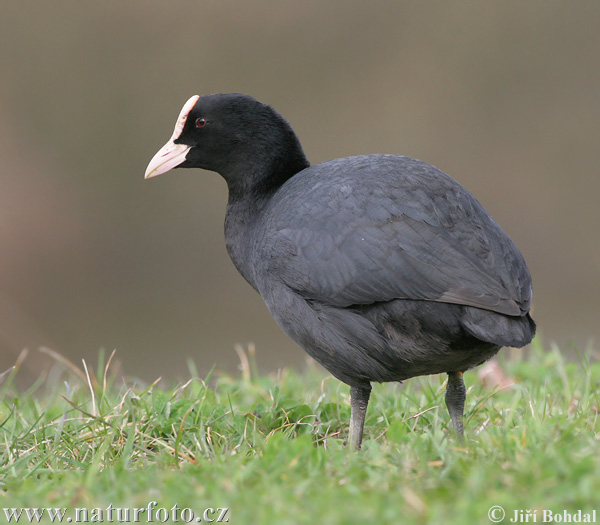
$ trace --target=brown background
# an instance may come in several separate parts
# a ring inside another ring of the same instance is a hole
[[[293,124],[312,163],[337,157],[376,152],[404,154],[426,160],[453,176],[477,196],[523,251],[534,277],[534,314],[544,341],[583,348],[600,335],[599,149],[600,129],[600,6],[598,2],[521,1],[269,2],[113,1],[2,2],[0,18],[0,369],[8,368],[22,348],[31,348],[25,372],[35,375],[46,363],[35,349],[46,345],[79,363],[81,358],[95,363],[99,348],[116,349],[126,372],[148,379],[186,375],[188,357],[205,373],[213,363],[234,371],[237,360],[233,344],[255,342],[263,369],[303,364],[304,354],[278,330],[261,301],[236,272],[226,255],[221,232],[227,190],[218,175],[197,170],[182,170],[145,182],[144,169],[155,151],[168,139],[180,108],[190,95],[234,91],[246,92],[278,109]]]

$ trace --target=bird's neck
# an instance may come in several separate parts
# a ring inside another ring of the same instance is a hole
[[[260,215],[256,213],[256,209],[252,209],[251,203],[237,199],[232,200],[230,196],[225,215],[225,241],[229,255],[235,266],[245,279],[256,289],[252,268],[251,259],[249,256],[252,244],[252,235],[253,227]],[[263,203],[256,203],[254,207],[264,208]]]
[[[270,191],[265,191],[261,188],[247,188],[242,192],[230,187],[225,216],[225,241],[229,255],[235,266],[245,279],[257,290],[254,277],[253,256],[255,236],[266,209],[276,190]]]
[[[253,156],[258,158],[251,162],[242,156],[237,163],[229,162],[226,168],[218,170],[227,183],[229,194],[229,203],[248,203],[250,212],[255,203],[270,199],[273,194],[288,180],[299,172],[310,166],[308,161],[302,150],[300,143],[296,141],[285,145],[272,145],[270,150],[265,146],[262,152],[255,152]]]
[[[227,183],[229,192],[225,221],[225,238],[228,252],[237,269],[248,282],[256,289],[253,268],[253,254],[255,234],[259,229],[258,224],[261,220],[265,210],[271,200],[284,183],[296,174],[310,165],[297,140],[286,148],[274,148],[270,156],[264,155],[265,161],[253,165],[246,163],[236,166],[230,166],[230,171],[221,174]]]

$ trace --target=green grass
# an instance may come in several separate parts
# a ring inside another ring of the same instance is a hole
[[[40,380],[29,392],[17,393],[11,372],[0,387],[0,523],[7,521],[2,508],[37,507],[67,508],[67,515],[75,518],[75,508],[88,508],[90,522],[109,516],[98,513],[110,504],[115,508],[146,508],[151,500],[164,509],[190,508],[201,518],[205,508],[229,508],[226,518],[233,524],[362,523],[489,523],[488,508],[500,504],[507,512],[506,524],[515,509],[537,509],[540,523],[542,510],[600,510],[600,427],[598,422],[600,363],[592,360],[592,352],[574,362],[567,361],[557,349],[545,350],[537,343],[526,358],[512,358],[506,350],[499,359],[514,386],[496,391],[482,385],[474,372],[467,373],[466,442],[462,446],[453,436],[443,399],[445,375],[414,379],[402,385],[375,385],[367,415],[365,440],[361,454],[343,448],[350,413],[348,388],[315,367],[301,374],[286,369],[273,376],[258,375],[251,355],[239,378],[222,374],[200,379],[191,365],[191,379],[175,387],[129,387],[113,376],[101,357],[95,372],[66,363],[60,380]],[[138,522],[147,523],[146,512],[138,514]]]

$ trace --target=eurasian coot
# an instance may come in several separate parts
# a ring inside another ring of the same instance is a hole
[[[520,251],[476,199],[452,178],[425,162],[402,156],[375,154],[336,159],[310,167],[295,132],[275,110],[244,94],[218,94],[191,98],[182,109],[170,141],[152,158],[145,175],[146,179],[179,167],[217,171],[227,182],[229,195],[225,219],[226,246],[236,268],[261,296],[280,327],[311,356],[336,377],[350,386],[351,400],[350,443],[360,449],[371,382],[400,381],[423,374],[448,373],[446,403],[456,431],[462,437],[465,394],[462,372],[493,357],[502,346],[522,347],[532,340],[536,326],[529,314],[532,293],[531,278]]]

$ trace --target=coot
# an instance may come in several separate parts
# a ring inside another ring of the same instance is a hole
[[[274,109],[244,94],[219,94],[191,97],[181,110],[171,140],[152,158],[144,176],[148,179],[177,167],[217,171],[226,181],[229,193],[225,219],[226,247],[238,271],[261,296],[280,327],[298,344],[333,375],[350,386],[351,399],[350,444],[360,449],[365,418],[372,382],[400,381],[423,374],[448,373],[448,384],[445,399],[456,432],[462,437],[465,394],[462,372],[490,359],[503,346],[521,347],[532,341],[536,326],[529,314],[532,295],[531,278],[522,254],[479,202],[451,177],[425,162],[402,156],[377,154],[342,158],[310,166],[297,137],[287,122]]]

